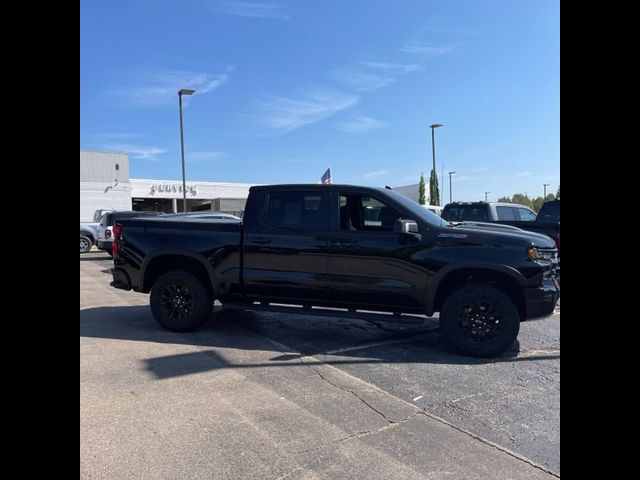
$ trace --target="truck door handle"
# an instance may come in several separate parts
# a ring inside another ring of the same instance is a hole
[[[264,237],[259,237],[252,240],[252,243],[259,244],[266,244],[271,243],[271,239]]]
[[[334,242],[333,244],[335,247],[346,248],[355,247],[356,245],[356,243],[343,241],[336,241],[338,242]]]

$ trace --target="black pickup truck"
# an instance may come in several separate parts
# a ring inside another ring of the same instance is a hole
[[[162,326],[173,331],[194,330],[210,317],[215,298],[228,308],[261,309],[347,316],[365,312],[392,312],[391,318],[412,314],[439,314],[440,326],[449,342],[461,352],[475,356],[494,356],[506,350],[517,337],[520,321],[552,314],[559,297],[559,286],[554,277],[557,249],[549,237],[525,231],[478,227],[462,228],[453,226],[415,202],[392,190],[344,185],[275,185],[251,187],[242,221],[154,217],[121,220],[114,228],[112,287],[150,294],[151,313]]]

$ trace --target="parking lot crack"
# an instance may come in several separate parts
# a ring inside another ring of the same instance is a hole
[[[328,379],[316,368],[314,366],[304,362],[302,359],[299,359],[302,364],[310,368],[315,371],[318,376],[325,382],[331,385],[336,388],[349,393],[356,397],[358,400],[380,416],[389,424],[395,424],[399,422],[397,422],[388,418],[384,413],[377,409],[352,390],[341,386],[333,382]]]
[[[324,449],[328,446],[348,441],[365,437],[371,435],[377,434],[396,427],[410,420],[420,412],[417,411],[405,418],[396,422],[393,421],[382,427],[374,430],[360,431],[337,439],[325,444],[324,443],[304,450],[293,452],[293,454],[301,454]]]

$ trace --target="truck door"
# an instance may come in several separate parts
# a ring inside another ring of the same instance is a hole
[[[392,307],[421,308],[424,303],[424,290],[429,274],[424,268],[410,261],[411,253],[418,246],[416,241],[404,234],[394,232],[395,221],[400,218],[411,219],[410,215],[403,214],[401,211],[368,193],[345,190],[336,190],[334,202],[338,220],[334,223],[329,242],[328,276],[329,280],[329,299],[336,301],[363,306],[370,305],[374,310],[376,306]]]
[[[288,302],[311,302],[325,299],[327,291],[327,258],[329,215],[328,200],[328,189],[303,189],[265,190],[256,200],[262,203],[262,208],[255,208],[256,219],[245,227],[244,277],[245,292],[252,298]]]

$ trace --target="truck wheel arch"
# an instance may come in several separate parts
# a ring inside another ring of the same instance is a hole
[[[145,258],[140,269],[141,289],[142,292],[148,293],[156,279],[169,270],[183,270],[192,271],[196,274],[200,273],[203,280],[207,280],[215,298],[216,298],[216,274],[211,265],[204,256],[190,251],[176,250],[161,250],[153,253]]]
[[[527,280],[516,270],[508,266],[482,263],[461,263],[447,266],[435,275],[427,288],[425,305],[427,315],[432,315],[440,309],[450,292],[469,283],[477,282],[478,283],[491,282],[496,284],[506,293],[511,296],[523,319],[525,318],[525,308],[524,288]]]

